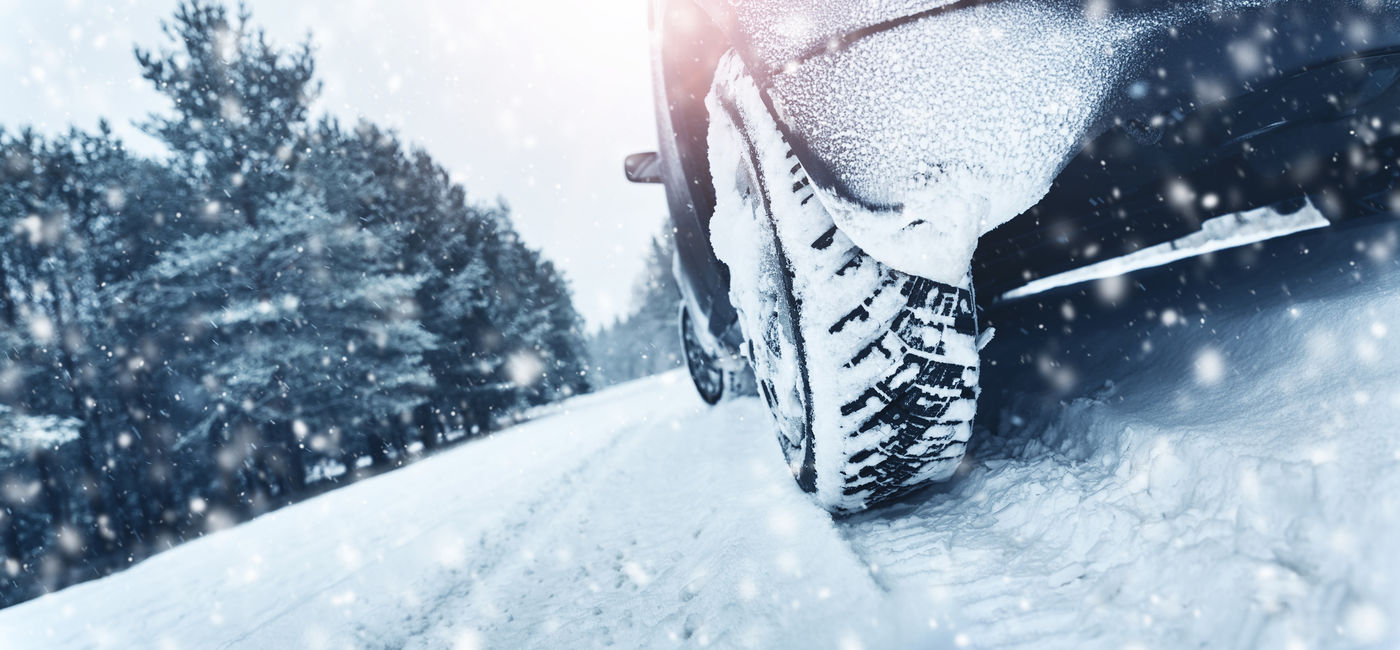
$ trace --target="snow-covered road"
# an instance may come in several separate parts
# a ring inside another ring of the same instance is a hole
[[[704,409],[682,375],[671,374],[567,402],[557,413],[170,551],[124,573],[0,612],[0,649],[107,647],[670,647],[1214,647],[1395,647],[1400,633],[1400,281],[1394,225],[1313,234],[1286,245],[1216,255],[1215,284],[1190,280],[1191,271],[1164,269],[1047,295],[994,317],[1000,330],[986,367],[983,423],[959,478],[876,511],[836,522],[805,499],[788,475],[760,404],[751,398]]]
[[[684,376],[674,373],[568,403],[557,413],[381,477],[362,482],[170,551],[119,575],[0,612],[0,648],[419,647],[648,647],[675,643],[774,646],[801,639],[825,646],[832,639],[878,639],[892,630],[887,598],[824,512],[810,505],[792,483],[758,401],[748,400],[717,410],[704,410]]]

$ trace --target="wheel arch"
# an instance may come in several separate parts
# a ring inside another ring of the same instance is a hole
[[[716,258],[709,240],[709,224],[714,212],[715,194],[708,159],[709,116],[705,106],[717,63],[731,45],[726,29],[716,20],[714,3],[694,0],[656,0],[651,4],[652,39],[651,52],[661,170],[676,246],[673,270],[685,302],[706,345],[717,345],[713,351],[736,355],[742,342],[735,311],[729,300],[729,277],[727,268]]]

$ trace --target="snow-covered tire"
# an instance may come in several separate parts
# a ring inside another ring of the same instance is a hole
[[[760,391],[775,419],[783,451],[799,485],[832,512],[854,512],[928,482],[950,478],[963,457],[975,411],[978,375],[977,328],[970,276],[958,287],[908,275],[879,263],[856,247],[836,226],[768,112],[738,58],[731,54],[722,61],[708,102],[711,119],[709,146],[718,202],[710,234],[717,255],[730,269],[732,300],[737,309]]]
[[[682,306],[679,313],[679,332],[684,356],[688,372],[700,398],[709,405],[715,405],[725,398],[727,385],[733,383],[727,377],[727,373],[720,363],[717,356],[706,350],[695,328],[693,319],[686,307]]]

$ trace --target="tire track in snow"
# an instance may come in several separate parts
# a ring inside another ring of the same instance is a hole
[[[474,592],[445,609],[472,612],[473,629],[467,630],[462,617],[442,619],[443,623],[415,640],[413,647],[440,647],[467,633],[484,646],[652,647],[661,644],[769,647],[812,640],[816,647],[832,646],[835,639],[891,639],[899,626],[879,626],[875,613],[887,607],[865,570],[836,533],[828,516],[811,505],[791,480],[768,426],[768,417],[756,400],[742,400],[668,422],[661,419],[620,437],[614,453],[576,476],[577,494],[549,507],[550,525],[534,527],[514,541],[528,553],[508,554]]]
[[[394,630],[387,635],[377,635],[365,626],[356,626],[357,636],[363,641],[366,636],[381,636],[380,643],[383,648],[402,647],[404,640],[418,636],[427,630],[444,605],[468,595],[475,584],[488,577],[494,565],[507,555],[510,542],[517,540],[529,529],[547,523],[540,518],[548,511],[562,508],[557,495],[571,493],[563,489],[574,483],[580,475],[586,475],[590,467],[612,454],[625,435],[632,433],[640,423],[604,431],[608,439],[601,448],[590,452],[566,471],[541,483],[532,484],[532,493],[515,495],[516,501],[528,499],[522,506],[497,504],[515,516],[509,518],[504,528],[485,531],[480,535],[477,547],[481,553],[473,562],[477,569],[466,575],[457,570],[449,570],[448,575],[459,579],[447,591],[431,598],[430,610],[411,612],[405,620],[403,628]],[[221,648],[239,648],[258,631],[296,613],[302,606],[319,599],[323,599],[372,566],[362,566],[313,592],[306,593],[292,603],[268,608],[274,614],[251,627],[244,633],[223,644]],[[450,520],[443,520],[409,535],[403,536],[381,551],[370,564],[380,566],[407,548],[457,523]],[[611,401],[586,400],[583,412],[612,406]],[[545,415],[568,415],[568,411],[557,407]],[[623,402],[632,392],[624,390],[614,398]],[[643,422],[649,415],[637,413],[636,419]],[[491,435],[507,435],[507,431]]]
[[[531,498],[518,509],[513,509],[517,514],[503,527],[484,532],[478,541],[479,554],[474,557],[472,571],[460,576],[460,580],[454,588],[435,597],[427,608],[412,614],[413,624],[405,638],[423,637],[439,620],[444,609],[469,597],[481,585],[506,568],[511,556],[511,550],[526,547],[523,541],[539,534],[539,529],[552,523],[557,515],[585,497],[585,491],[576,489],[591,474],[596,475],[598,467],[610,460],[616,461],[617,451],[626,438],[640,434],[644,425],[639,424],[609,432],[610,439],[602,448],[592,452],[569,470],[536,488]]]
[[[518,518],[520,501],[544,497],[540,485],[593,456],[588,452],[655,413],[692,408],[691,403],[668,398],[688,393],[662,390],[652,380],[581,398],[555,409],[558,416],[527,423],[422,460],[407,467],[311,499],[173,549],[124,572],[0,612],[0,649],[168,646],[184,647],[373,646],[401,647],[405,643],[403,622],[418,605],[455,586],[449,570],[470,559],[466,539],[474,540],[501,521]]]

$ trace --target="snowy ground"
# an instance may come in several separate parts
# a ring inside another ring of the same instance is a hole
[[[1392,647],[1400,642],[1400,433],[1400,276],[1394,225],[1307,234],[1287,245],[1214,254],[1213,283],[1194,279],[1196,268],[1179,265],[1055,291],[994,315],[999,332],[986,367],[983,423],[959,479],[880,510],[836,522],[808,502],[789,479],[759,403],[751,398],[706,410],[680,375],[671,374],[569,402],[555,414],[160,555],[122,574],[0,612],[0,649],[91,647],[669,647],[940,647]]]

